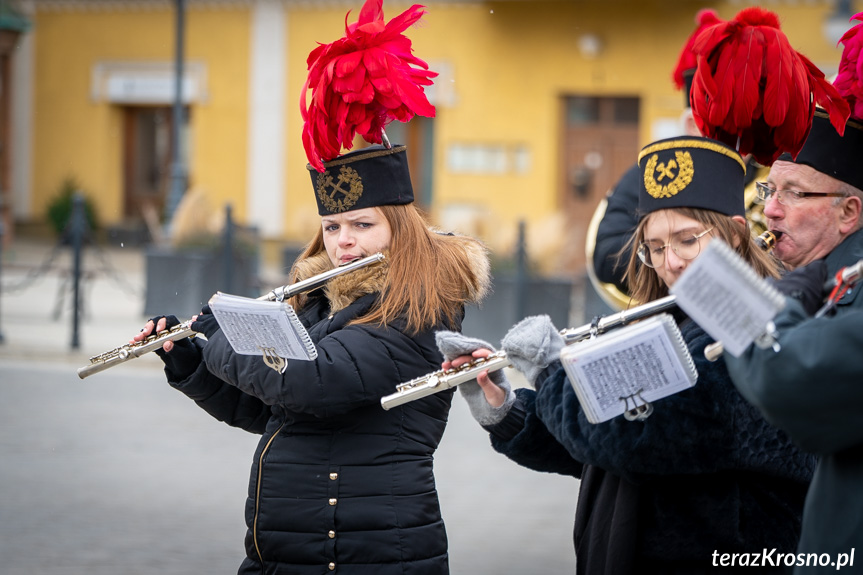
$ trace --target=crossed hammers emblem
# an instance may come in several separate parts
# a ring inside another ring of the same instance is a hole
[[[666,176],[672,181],[675,177],[671,170],[678,168],[678,166],[675,160],[671,159],[667,163],[659,163],[656,168],[656,172],[660,174],[656,179],[656,181],[660,181]]]
[[[346,180],[345,176],[342,172],[336,181],[333,180],[332,176],[328,176],[324,189],[329,188],[328,192],[329,198],[335,198],[336,193],[340,193],[346,196],[349,194],[350,190],[349,182]],[[342,186],[348,183],[348,189],[343,189]]]
[[[358,173],[348,166],[342,166],[339,171],[338,177],[334,178],[332,172],[328,171],[318,176],[316,191],[320,200],[329,213],[339,213],[351,209],[363,193],[362,181]],[[342,197],[337,197],[340,193]]]

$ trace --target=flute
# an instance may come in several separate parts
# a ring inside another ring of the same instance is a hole
[[[495,371],[512,365],[504,351],[499,351],[485,358],[480,358],[456,368],[434,372],[398,385],[395,393],[381,398],[381,405],[386,410],[451,388],[474,379],[484,370]],[[566,346],[627,324],[667,310],[676,306],[676,299],[673,294],[651,302],[601,318],[591,323],[580,327],[561,330],[560,333]]]
[[[395,393],[385,396],[381,400],[382,407],[386,410],[445,390],[475,379],[483,370],[496,371],[512,365],[504,351],[499,351],[484,358],[478,358],[459,367],[439,371],[399,384]],[[560,334],[567,345],[578,342],[593,336],[664,311],[676,306],[675,296],[670,295],[663,298],[601,318],[596,322],[579,327],[561,330]],[[768,230],[759,235],[754,241],[764,251],[771,251],[782,233],[778,231],[774,232]]]
[[[90,363],[78,369],[77,373],[81,380],[89,376],[161,348],[166,341],[176,341],[198,334],[190,328],[194,320],[190,319],[166,330],[153,334],[140,342],[131,343],[90,358]],[[282,301],[295,295],[316,289],[336,277],[382,261],[386,257],[379,252],[370,256],[356,260],[317,275],[295,283],[277,288],[256,299],[271,301]]]

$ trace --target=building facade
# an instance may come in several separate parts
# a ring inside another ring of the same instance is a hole
[[[610,185],[633,162],[644,143],[678,133],[684,97],[672,86],[671,75],[680,49],[693,28],[696,11],[712,6],[726,19],[750,3],[741,1],[632,0],[428,1],[422,25],[408,31],[416,54],[440,74],[428,93],[438,115],[388,129],[390,140],[408,143],[417,197],[437,225],[482,236],[496,252],[511,251],[519,221],[525,221],[530,251],[548,273],[572,273],[583,269],[585,233],[591,216]],[[72,177],[96,204],[102,225],[119,226],[164,219],[172,178],[177,2],[165,0],[18,0],[15,7],[32,23],[12,57],[10,203],[16,222],[38,222],[63,181]],[[342,37],[347,10],[355,21],[362,0],[185,0],[183,114],[178,128],[179,156],[188,173],[188,189],[203,194],[215,211],[230,203],[235,220],[257,228],[264,239],[275,242],[305,241],[318,224],[301,138],[300,92],[306,77],[306,56],[317,45]],[[765,6],[778,13],[793,45],[829,75],[835,73],[841,51],[835,44],[854,10],[853,1],[775,0]],[[410,3],[384,0],[386,19],[399,15]]]

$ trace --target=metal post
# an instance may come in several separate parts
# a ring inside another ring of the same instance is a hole
[[[73,197],[73,206],[71,218],[71,235],[73,254],[73,290],[72,301],[73,305],[72,314],[72,332],[71,347],[74,351],[79,348],[79,330],[81,311],[80,281],[81,277],[81,255],[85,230],[87,224],[84,207],[84,196],[77,191]]]
[[[225,222],[223,234],[223,271],[224,275],[223,288],[227,293],[233,293],[233,246],[234,226],[232,218],[232,208],[231,204],[227,204],[225,210]]]
[[[165,220],[169,230],[176,210],[185,192],[187,185],[187,176],[182,154],[180,137],[181,129],[185,123],[185,117],[182,92],[184,69],[185,0],[175,0],[176,10],[175,37],[175,85],[171,137],[172,156],[171,175],[171,184],[168,197],[165,206]]]
[[[518,225],[518,240],[516,252],[515,304],[516,320],[517,322],[526,316],[527,290],[527,283],[528,279],[525,231],[525,223],[522,219]]]
[[[2,255],[4,239],[4,235],[5,229],[4,222],[2,217],[0,217],[0,302],[2,302]],[[4,337],[2,331],[2,323],[0,323],[0,344],[4,344]]]

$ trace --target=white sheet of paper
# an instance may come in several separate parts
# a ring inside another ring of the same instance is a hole
[[[634,407],[632,398],[638,394],[639,401],[651,402],[690,387],[696,382],[697,375],[687,349],[671,316],[666,313],[640,321],[634,324],[564,348],[561,353],[561,360],[589,420],[594,423],[605,421],[623,413],[626,409]]]
[[[309,340],[305,329],[293,313],[289,303],[252,299],[219,292],[210,299],[210,307],[220,327],[236,353],[244,355],[263,355],[262,348],[272,348],[275,354],[286,359],[299,359],[308,360],[316,358],[316,350]]]
[[[714,238],[700,255],[681,275],[669,291],[676,296],[676,303],[684,311],[712,337],[723,344],[724,350],[737,358],[757,337],[764,333],[768,324],[784,306],[784,296],[752,269],[742,258],[720,239]]]

